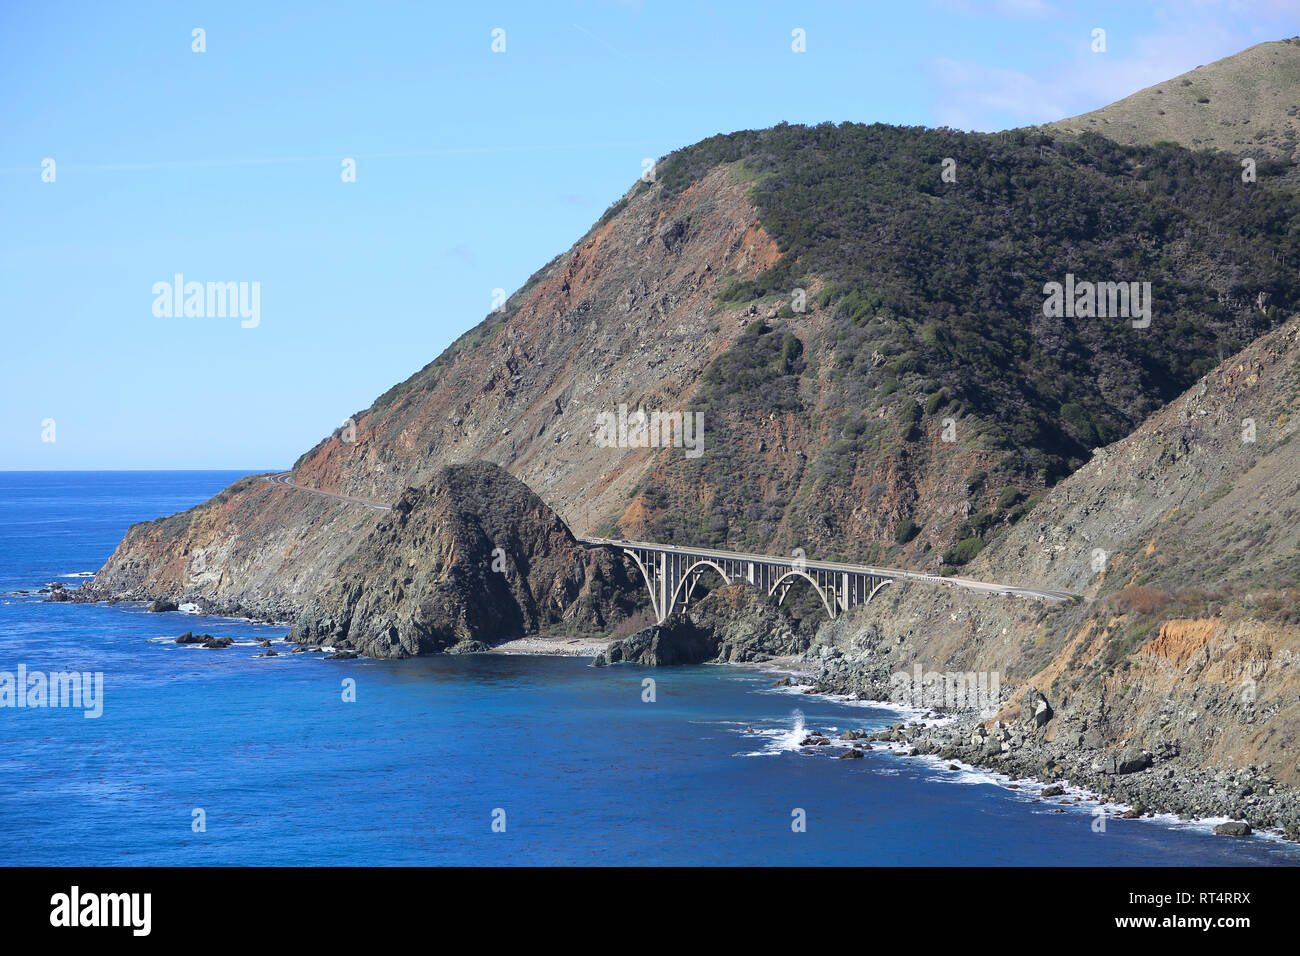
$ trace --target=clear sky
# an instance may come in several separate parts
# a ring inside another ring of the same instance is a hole
[[[1034,0],[952,0],[837,3],[688,2],[350,3],[213,2],[75,3],[2,1],[0,9],[0,469],[283,468],[343,420],[428,361],[489,311],[493,288],[514,291],[541,265],[570,246],[639,176],[643,161],[719,132],[791,122],[862,121],[993,130],[1074,115],[1261,41],[1300,34],[1300,0],[1069,3]],[[179,273],[188,281],[259,282],[258,325],[244,329],[239,318],[156,316],[154,285]],[[1090,51],[1096,27],[1106,29],[1106,53]],[[343,159],[356,160],[356,182],[342,182]],[[794,29],[805,31],[806,53],[791,50]],[[505,30],[505,52],[491,49],[496,28]],[[204,30],[205,52],[193,52],[194,29]],[[53,159],[54,182],[42,181],[45,159]]]

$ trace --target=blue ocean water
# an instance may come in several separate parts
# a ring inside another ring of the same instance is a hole
[[[0,708],[0,865],[471,864],[1060,864],[1095,865],[1296,864],[1300,853],[1278,840],[1214,838],[1205,827],[1110,819],[1099,834],[1088,803],[1059,814],[1055,802],[1034,802],[1032,789],[1008,790],[983,774],[873,751],[860,761],[801,755],[792,748],[797,720],[817,729],[876,728],[898,719],[892,712],[774,689],[772,674],[723,665],[655,670],[621,666],[595,670],[583,659],[483,655],[400,661],[324,661],[315,653],[259,659],[255,639],[284,637],[286,628],[183,614],[145,614],[143,607],[53,604],[15,593],[100,567],[130,523],[189,508],[231,482],[239,472],[0,473],[0,671],[98,671],[104,674],[103,714],[94,720],[71,708]],[[176,645],[170,640],[186,629],[228,635],[239,643],[223,651]],[[655,701],[643,701],[644,679],[654,680]],[[355,681],[355,702],[343,700],[347,680]],[[799,810],[807,821],[804,833],[791,827]],[[207,828],[195,833],[196,810]]]

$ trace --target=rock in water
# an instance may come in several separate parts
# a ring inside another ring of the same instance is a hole
[[[1249,836],[1252,832],[1252,828],[1245,821],[1230,821],[1214,826],[1214,833],[1217,835],[1224,835],[1238,837],[1242,837]]]

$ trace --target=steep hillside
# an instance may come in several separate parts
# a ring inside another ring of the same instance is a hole
[[[1088,460],[1092,448],[1125,435],[1216,363],[1280,320],[1297,302],[1296,276],[1283,264],[1296,258],[1297,203],[1248,187],[1229,158],[1168,147],[1120,147],[1094,136],[1058,142],[1028,134],[983,137],[936,131],[828,125],[717,137],[672,158],[664,179],[719,162],[739,162],[757,181],[752,200],[785,254],[762,276],[724,289],[724,301],[754,302],[761,317],[705,375],[696,403],[711,424],[710,453],[696,460],[663,456],[624,526],[662,540],[701,540],[724,546],[804,548],[808,553],[933,566],[956,564],[1023,515],[1029,498]],[[1148,328],[1118,317],[1054,318],[1044,315],[1045,283],[1070,281],[1066,274],[1101,281],[1150,280],[1155,304]],[[812,321],[790,310],[788,289],[819,289],[820,313]],[[1268,235],[1269,251],[1251,250],[1249,235]],[[944,159],[953,159],[957,182],[941,180]],[[736,475],[756,475],[757,484],[731,480]]]
[[[1292,320],[1217,367],[1194,387],[1151,418],[1127,438],[1096,452],[1092,460],[1055,488],[1028,517],[970,565],[973,575],[1027,577],[1044,585],[1102,596],[1132,584],[1170,590],[1193,585],[1214,588],[1226,597],[1300,585],[1300,377],[1300,320]]]
[[[1273,784],[1300,785],[1296,748],[1300,738],[1300,453],[1295,435],[1300,407],[1300,319],[1294,319],[1226,361],[1125,439],[1099,451],[1091,462],[1050,491],[1030,515],[972,562],[973,575],[1022,576],[1091,595],[1081,603],[1052,606],[915,586],[887,589],[874,603],[822,628],[811,658],[825,689],[887,697],[891,675],[920,666],[927,672],[998,672],[1006,718],[1016,730],[991,753],[953,752],[1016,773],[1063,776],[1147,806],[1191,814],[1231,813],[1260,825],[1282,826],[1300,839],[1300,802],[1271,795]],[[1051,715],[1040,721],[1020,722],[1020,700],[1044,695]],[[1115,775],[1114,757],[1128,753],[1140,769]]]
[[[1096,136],[1054,138],[1034,131],[991,136],[895,127],[827,124],[716,136],[662,160],[655,183],[639,183],[579,241],[446,352],[300,458],[292,478],[300,485],[389,502],[450,463],[492,461],[526,483],[578,531],[842,557],[951,571],[1016,525],[1042,493],[1171,400],[1219,361],[1283,320],[1300,300],[1300,203],[1242,182],[1233,158],[1167,146],[1121,146]],[[377,518],[361,508],[255,480],[183,515],[135,527],[94,581],[100,594],[201,601],[214,608],[291,617],[330,578]],[[697,415],[703,427],[701,453],[604,440],[598,421],[622,409]],[[1047,283],[1069,284],[1079,282],[1135,283],[1149,309],[1126,315],[1048,314]]]
[[[1048,124],[1046,130],[1074,133],[1093,132],[1124,144],[1149,144],[1165,139],[1195,149],[1213,149],[1259,160],[1270,157],[1300,162],[1300,37],[1263,43],[1143,90],[1096,111]]]

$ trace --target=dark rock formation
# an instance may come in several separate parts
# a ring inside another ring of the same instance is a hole
[[[749,662],[802,653],[808,647],[814,622],[797,620],[770,601],[759,590],[743,585],[732,585],[718,589],[661,625],[656,625],[614,642],[592,662],[598,666],[621,662],[653,666],[710,662]]]
[[[379,658],[485,650],[491,644],[531,634],[604,632],[631,613],[644,590],[629,578],[621,557],[612,550],[581,546],[554,512],[522,483],[494,464],[479,462],[450,466],[423,485],[405,490],[392,510],[356,548],[336,575],[301,613],[290,638],[304,644],[325,644]]]

